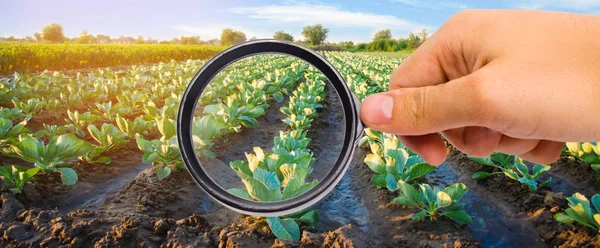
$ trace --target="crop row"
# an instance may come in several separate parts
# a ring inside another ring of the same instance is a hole
[[[315,159],[308,146],[310,138],[306,137],[313,119],[318,116],[317,109],[322,108],[322,101],[326,98],[325,87],[325,78],[315,69],[311,67],[304,76],[305,80],[290,94],[289,101],[279,110],[287,116],[282,120],[289,129],[280,132],[279,136],[275,137],[271,152],[266,152],[260,147],[253,147],[254,153],[246,153],[246,161],[238,160],[230,163],[231,168],[235,171],[245,185],[244,189],[234,188],[228,190],[240,197],[260,201],[279,201],[293,198],[306,192],[317,184],[319,180],[306,181],[313,170]],[[268,225],[276,236],[280,239],[298,241],[300,237],[300,231],[297,221],[314,227],[318,219],[318,213],[313,210],[306,210],[287,216],[267,218]]]
[[[208,59],[226,48],[222,46],[187,46],[183,45],[179,46],[167,45],[123,45],[73,44],[30,44],[0,43],[0,75],[6,75],[15,72],[29,72],[45,70],[63,70],[84,69],[106,67],[110,67],[116,65],[122,65],[145,64],[163,62],[172,60],[183,61],[190,59]]]

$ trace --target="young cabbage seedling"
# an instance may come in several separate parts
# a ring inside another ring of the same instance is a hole
[[[467,192],[467,186],[461,183],[454,184],[442,190],[437,187],[432,187],[427,184],[419,184],[416,189],[411,185],[401,180],[397,182],[400,190],[400,195],[392,201],[403,206],[415,207],[421,209],[421,211],[411,216],[412,220],[424,220],[427,216],[431,220],[435,220],[440,216],[445,216],[454,220],[469,223],[473,222],[470,215],[463,210],[463,205],[456,202]]]
[[[117,114],[115,121],[116,121],[117,126],[121,132],[126,133],[130,137],[135,137],[137,133],[143,136],[148,135],[150,130],[154,129],[155,122],[154,120],[150,121],[147,121],[140,117],[137,117],[133,122]]]
[[[374,137],[367,140],[371,148],[372,153],[367,155],[364,161],[374,173],[378,173],[371,178],[371,182],[380,187],[384,187],[391,191],[396,191],[398,188],[397,181],[401,180],[406,182],[410,182],[418,178],[422,178],[435,170],[435,167],[427,163],[419,155],[413,155],[405,148],[404,148],[395,135],[385,134],[380,135],[374,132],[368,131],[367,136],[371,135]]]
[[[27,115],[36,115],[39,111],[43,109],[46,103],[37,99],[33,98],[26,100],[25,102],[14,99],[12,101],[14,105],[14,107],[20,110]]]
[[[0,118],[0,149],[4,148],[8,146],[12,143],[17,141],[20,135],[30,131],[25,127],[27,121],[25,120],[15,126],[11,120],[1,117]]]
[[[20,109],[16,108],[6,108],[0,107],[0,118],[3,118],[8,119],[12,121],[14,121],[21,118],[28,116],[27,115],[23,113]]]
[[[16,194],[21,193],[23,188],[26,183],[33,180],[35,175],[40,171],[40,167],[34,167],[32,168],[23,166],[15,165],[4,165],[0,167],[0,178],[6,183],[15,186],[9,190]]]
[[[76,133],[79,137],[85,137],[85,133],[82,128],[86,128],[89,125],[100,119],[100,116],[93,114],[89,112],[81,113],[81,114],[77,111],[71,112],[69,109],[67,112],[68,117],[69,118],[64,120],[72,124],[72,125]]]
[[[575,193],[570,197],[567,198],[569,204],[569,208],[565,209],[565,213],[558,213],[553,216],[558,221],[564,223],[573,224],[571,223],[576,222],[600,232],[600,195],[598,194],[593,195],[591,199],[591,204],[585,196],[579,193]]]
[[[501,171],[493,172],[480,171],[473,174],[472,178],[476,180],[480,180],[495,174],[503,174],[509,178],[518,181],[523,185],[527,185],[530,190],[533,191],[550,183],[553,178],[550,178],[543,182],[538,182],[537,179],[547,171],[551,169],[549,165],[535,164],[531,170],[529,168],[522,159],[513,155],[509,155],[501,153],[493,153],[491,156],[482,158],[468,156],[469,159],[483,165],[492,167]]]
[[[46,137],[48,138],[60,135],[67,133],[70,129],[70,127],[65,125],[66,126],[48,125],[44,123],[43,125],[44,129],[37,131],[34,135],[34,137],[38,138],[42,137]]]
[[[104,123],[99,130],[95,125],[91,124],[88,127],[88,131],[92,137],[98,144],[89,152],[85,156],[86,161],[89,163],[96,163],[110,164],[111,160],[106,156],[99,156],[108,151],[120,148],[129,143],[128,135],[118,130],[118,128],[111,124]]]
[[[169,176],[172,170],[171,167],[181,169],[185,169],[179,150],[176,135],[168,139],[164,136],[157,140],[153,140],[149,141],[142,138],[138,135],[136,141],[140,150],[144,152],[142,159],[143,163],[152,163],[157,169],[156,173],[158,179],[163,179]]]
[[[63,135],[51,137],[47,144],[45,144],[32,136],[25,136],[20,137],[18,142],[11,144],[8,148],[3,149],[5,154],[11,157],[19,158],[28,162],[33,163],[40,168],[43,173],[60,172],[62,183],[66,185],[72,185],[76,183],[78,179],[77,173],[73,169],[68,167],[69,165],[68,160],[77,158],[92,150],[93,146],[88,142],[78,139],[74,134],[65,134]]]

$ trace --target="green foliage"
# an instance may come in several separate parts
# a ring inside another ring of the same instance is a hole
[[[222,30],[221,38],[220,40],[223,45],[229,46],[237,44],[246,41],[246,36],[243,32],[234,30],[230,28],[226,28]]]
[[[163,179],[169,176],[173,168],[184,169],[185,167],[183,163],[177,142],[176,136],[172,136],[171,138],[162,137],[158,140],[151,140],[151,141],[144,139],[138,135],[136,141],[140,150],[144,152],[142,159],[143,163],[151,163],[157,168],[156,172],[159,179]]]
[[[96,103],[95,105],[96,109],[92,110],[94,114],[95,114],[102,117],[102,118],[110,121],[114,121],[114,120],[117,115],[121,115],[129,113],[131,110],[125,106],[121,103],[118,103],[114,105],[113,106],[112,102],[108,102],[104,103]]]
[[[388,40],[392,39],[392,34],[390,29],[383,29],[385,30],[380,30],[376,32],[373,38],[373,41],[382,40]]]
[[[305,38],[307,42],[311,45],[321,45],[327,38],[327,34],[328,36],[329,29],[325,28],[320,24],[317,24],[313,25],[309,25],[304,27],[301,33]]]
[[[43,125],[43,129],[42,129],[38,131],[34,134],[34,137],[38,138],[43,137],[49,138],[67,133],[71,129],[70,126],[66,126],[49,125],[44,123]]]
[[[190,59],[205,59],[213,56],[224,49],[224,46],[215,46],[183,45],[178,46],[168,45],[144,45],[112,44],[108,45],[100,44],[39,44],[17,43],[0,43],[0,74],[5,75],[12,73],[16,71],[20,72],[50,70],[65,70],[108,67],[116,65],[128,65],[167,62],[172,60],[179,61],[184,61]]]
[[[360,142],[364,144],[368,143],[372,153],[367,155],[364,160],[371,170],[376,173],[370,180],[379,187],[386,188],[391,191],[396,191],[398,188],[397,181],[401,180],[405,182],[410,182],[416,179],[424,177],[433,171],[435,167],[427,163],[419,156],[404,148],[395,135],[385,134],[368,129],[365,137]]]
[[[539,177],[543,175],[546,171],[550,170],[550,166],[546,165],[538,164],[533,165],[531,169],[525,163],[522,159],[515,156],[499,153],[493,153],[490,157],[480,158],[469,156],[468,158],[480,164],[498,169],[500,172],[492,172],[480,171],[473,174],[471,178],[478,180],[484,179],[495,174],[503,174],[509,178],[517,181],[526,186],[532,191],[534,191],[543,186],[549,184],[552,178],[542,182],[537,181]]]
[[[214,138],[226,127],[222,122],[212,119],[207,116],[203,116],[202,118],[198,119],[194,119],[193,124],[192,131],[194,146],[197,154],[201,157],[208,157],[213,158],[217,156],[211,149],[214,144],[212,140]]]
[[[97,43],[97,41],[95,37],[84,30],[77,39],[77,43],[80,44],[88,44]]]
[[[23,113],[20,109],[16,108],[1,108],[0,106],[0,117],[3,118],[8,119],[12,121],[14,121],[21,118],[28,116],[27,115]]]
[[[445,216],[454,220],[467,223],[471,223],[472,221],[470,215],[463,210],[463,205],[456,202],[467,192],[467,187],[461,183],[454,184],[442,190],[436,187],[432,187],[427,184],[419,184],[417,188],[401,180],[398,181],[398,186],[400,190],[400,195],[392,201],[403,206],[415,207],[421,210],[419,213],[413,214],[411,218],[414,220],[422,220],[428,217],[432,220],[436,220],[438,216]]]
[[[392,52],[409,49],[408,48],[409,46],[407,41],[405,40],[380,39],[379,40],[375,40],[370,43],[366,45],[365,50],[371,52]]]
[[[121,132],[126,133],[130,137],[135,137],[137,133],[143,136],[148,135],[150,130],[154,129],[155,121],[147,121],[140,117],[138,117],[132,121],[118,115],[115,119],[118,128]]]
[[[0,117],[0,149],[4,148],[14,142],[18,140],[18,139],[21,134],[28,133],[29,131],[25,126],[28,121],[25,120],[15,126],[12,121],[6,118]]]
[[[569,197],[567,199],[569,203],[569,208],[565,209],[565,213],[558,213],[553,216],[559,222],[571,224],[575,222],[600,232],[600,195],[598,194],[593,195],[591,199],[591,204],[585,196],[579,193],[576,193]]]
[[[85,158],[88,163],[99,163],[108,164],[112,162],[107,156],[99,156],[106,152],[120,148],[129,143],[128,134],[121,132],[118,128],[111,124],[104,123],[99,130],[94,124],[88,125],[88,131],[93,139],[97,142],[97,145],[85,155]]]
[[[55,23],[51,23],[53,24],[48,25],[43,28],[41,36],[44,41],[51,43],[61,43],[66,39],[64,35],[64,29],[62,25]]]
[[[321,102],[325,96],[323,92],[325,83],[324,79],[317,71],[309,69],[305,82],[291,93],[290,101],[280,110],[289,117],[283,120],[293,131],[280,131],[280,135],[274,138],[274,145],[270,153],[266,153],[259,147],[253,147],[254,154],[246,153],[246,161],[239,160],[231,162],[230,166],[237,174],[245,185],[243,189],[233,188],[228,191],[242,198],[266,202],[290,199],[306,192],[315,186],[318,182],[317,180],[307,181],[307,177],[313,170],[312,166],[314,162],[313,154],[307,147],[310,140],[306,137],[306,133],[312,119],[316,117],[316,108],[322,107]],[[298,241],[301,232],[297,222],[313,226],[318,220],[318,212],[311,210],[306,210],[292,215],[280,217],[270,217],[266,219],[274,234],[280,239]],[[291,120],[295,118],[304,121],[303,125]]]
[[[45,102],[43,102],[37,99],[33,98],[31,98],[24,102],[14,99],[12,101],[13,103],[15,108],[20,110],[23,113],[27,115],[36,115],[39,111],[43,109],[45,105]]]
[[[36,167],[31,168],[23,166],[15,165],[4,165],[0,167],[0,178],[4,182],[14,187],[10,189],[13,193],[22,193],[23,188],[26,183],[30,181],[34,180],[35,175],[39,172],[40,168]]]
[[[92,124],[100,119],[101,117],[97,115],[93,114],[89,112],[81,113],[81,114],[77,111],[72,112],[68,109],[67,114],[68,118],[64,121],[70,122],[79,137],[85,137],[85,133],[82,128],[86,128],[88,125]]]
[[[281,30],[282,31],[277,31],[273,36],[273,38],[277,39],[290,41],[294,41],[294,37],[290,34]]]
[[[93,148],[90,143],[79,139],[74,134],[65,134],[63,135],[51,137],[47,144],[31,136],[21,137],[18,142],[13,143],[8,148],[2,149],[7,156],[18,158],[31,163],[40,168],[44,173],[55,172],[60,172],[63,184],[68,185],[72,185],[76,183],[78,179],[76,172],[72,169],[67,167],[71,165],[67,161],[84,155]]]

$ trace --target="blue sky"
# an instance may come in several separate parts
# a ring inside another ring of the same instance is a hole
[[[31,36],[45,25],[55,22],[64,25],[66,36],[71,37],[78,36],[84,29],[93,34],[107,34],[114,37],[123,35],[135,37],[139,35],[161,40],[174,38],[183,35],[199,35],[202,39],[219,38],[222,29],[228,27],[245,32],[248,38],[252,37],[263,38],[271,37],[275,31],[284,30],[299,38],[303,25],[320,23],[330,29],[328,41],[333,42],[349,40],[360,42],[369,41],[376,30],[390,28],[394,37],[406,37],[408,33],[424,28],[435,30],[451,16],[461,10],[469,8],[489,9],[517,8],[567,11],[571,12],[600,15],[600,0],[526,0],[522,1],[510,0],[485,1],[423,0],[384,0],[362,1],[355,0],[283,1],[258,0],[252,1],[211,1],[177,0],[164,1],[148,0],[143,1],[115,0],[92,1],[66,0],[49,1],[45,0],[3,0],[0,18],[0,36],[14,36],[18,37]]]

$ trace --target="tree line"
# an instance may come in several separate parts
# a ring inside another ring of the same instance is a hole
[[[33,37],[29,36],[19,39],[14,37],[0,38],[0,40],[12,41],[58,43],[101,44],[170,44],[193,45],[220,45],[231,46],[248,40],[246,34],[240,31],[229,28],[223,29],[221,35],[220,39],[201,40],[199,36],[182,36],[169,40],[159,40],[137,36],[137,38],[128,36],[112,37],[101,34],[93,35],[84,30],[78,37],[69,38],[64,35],[64,29],[62,25],[53,23],[44,27],[40,33],[35,33]],[[278,39],[291,41],[318,49],[327,50],[364,51],[390,51],[411,50],[415,49],[428,38],[428,31],[424,29],[420,32],[414,33],[410,33],[407,38],[394,39],[390,29],[386,29],[376,32],[371,42],[367,43],[355,43],[351,41],[347,41],[335,43],[330,43],[326,42],[329,31],[329,29],[320,24],[304,26],[301,33],[304,39],[296,39],[289,33],[282,30],[274,33],[273,38]],[[257,39],[252,36],[249,40]]]

